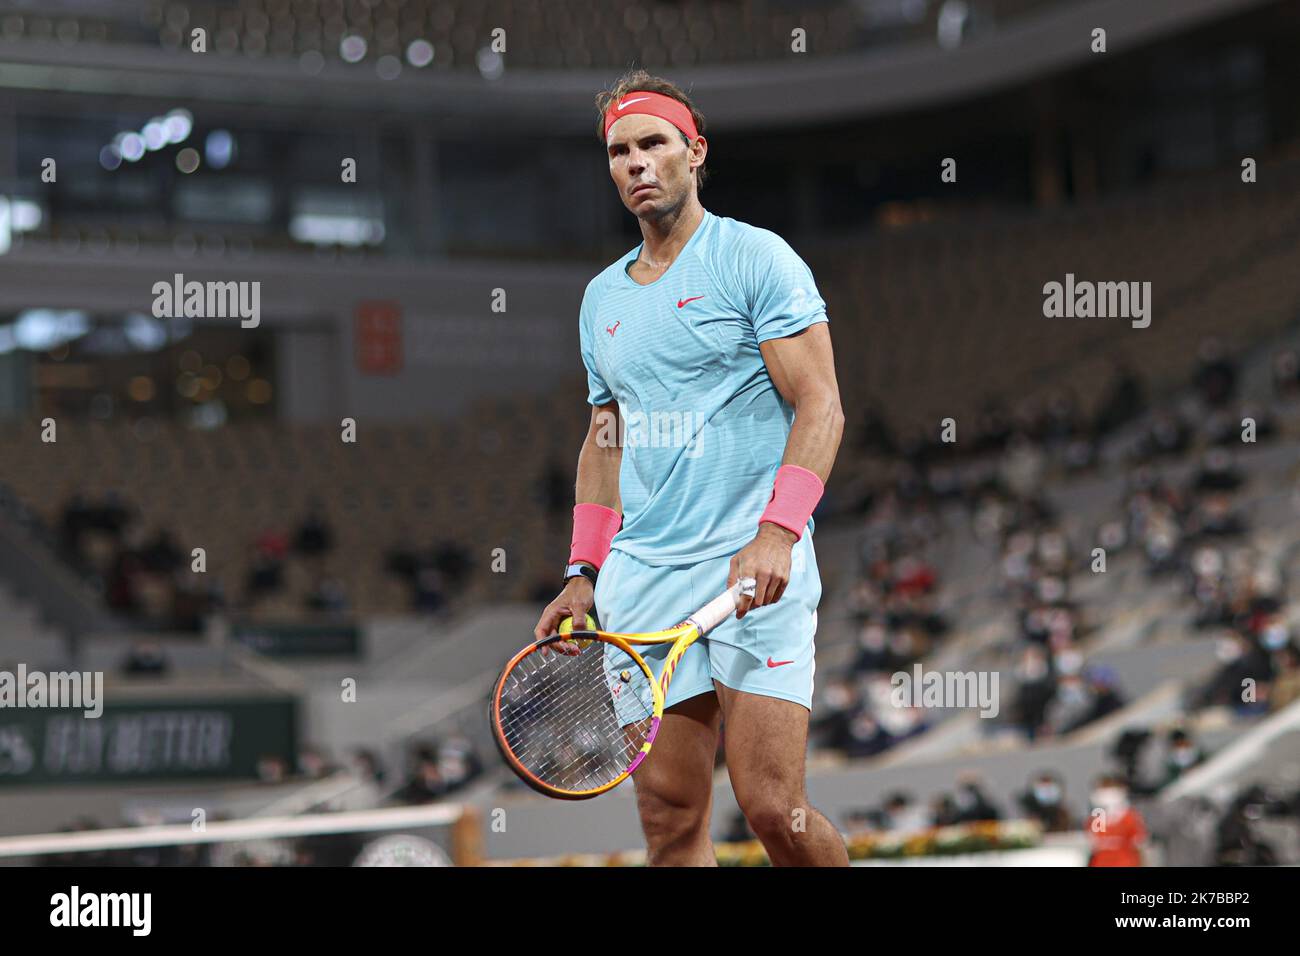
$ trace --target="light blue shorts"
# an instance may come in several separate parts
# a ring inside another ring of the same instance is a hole
[[[714,690],[713,681],[735,690],[793,701],[811,710],[813,690],[816,614],[822,590],[811,534],[807,532],[792,549],[790,582],[778,603],[752,610],[741,621],[732,617],[686,651],[670,682],[665,708]],[[726,588],[731,555],[682,566],[650,566],[620,550],[613,550],[600,569],[594,599],[602,630],[621,634],[667,629],[679,623]],[[633,686],[615,702],[619,716],[630,722],[642,718],[653,702],[648,687]],[[658,678],[670,645],[637,648]],[[626,674],[627,655],[607,645],[606,670],[611,675]]]

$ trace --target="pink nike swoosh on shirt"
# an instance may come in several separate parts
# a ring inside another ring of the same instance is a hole
[[[685,306],[684,305],[705,297],[704,295],[701,295],[683,299],[679,299],[677,305],[679,309]]]
[[[774,662],[770,656],[767,658],[767,665],[769,668],[773,668],[793,663],[793,660],[780,661]]]

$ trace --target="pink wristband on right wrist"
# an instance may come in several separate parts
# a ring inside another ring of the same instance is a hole
[[[608,556],[613,538],[617,533],[622,523],[622,515],[616,510],[594,503],[580,503],[575,506],[573,514],[573,531],[569,563],[584,561],[591,564],[598,570]]]
[[[796,465],[786,464],[779,467],[774,483],[772,495],[759,523],[770,522],[795,533],[797,540],[802,538],[808,521],[824,492],[824,484],[814,472]]]

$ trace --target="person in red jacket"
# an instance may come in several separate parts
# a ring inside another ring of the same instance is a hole
[[[1143,865],[1140,845],[1146,838],[1146,826],[1139,812],[1128,804],[1128,788],[1120,777],[1103,776],[1098,779],[1091,795],[1092,808],[1085,823],[1093,844],[1088,866],[1135,867]]]

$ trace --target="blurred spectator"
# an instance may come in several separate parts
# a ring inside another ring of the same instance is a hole
[[[330,762],[323,751],[313,746],[305,746],[298,754],[298,769],[301,776],[314,780],[323,778],[337,771],[337,767]]]
[[[1300,649],[1291,643],[1279,650],[1276,656],[1277,662],[1276,677],[1270,688],[1269,703],[1273,711],[1281,710],[1300,699]]]
[[[1267,706],[1257,693],[1252,695],[1248,690],[1270,682],[1273,678],[1273,661],[1265,650],[1244,634],[1234,631],[1215,640],[1216,655],[1221,667],[1193,699],[1193,706],[1226,706],[1243,713],[1250,713],[1263,709]]]
[[[416,747],[413,753],[415,769],[408,783],[393,795],[394,800],[407,803],[424,803],[436,800],[469,784],[482,773],[482,763],[469,740],[462,736],[454,736],[441,743],[423,744]]]
[[[259,779],[265,783],[280,783],[287,779],[289,775],[288,766],[282,757],[275,755],[264,755],[257,760],[257,768]]]
[[[1027,817],[1040,823],[1045,832],[1065,832],[1073,829],[1075,824],[1064,801],[1064,788],[1059,777],[1049,771],[1042,771],[1032,779],[1026,790],[1022,792],[1018,799],[1019,805]]]
[[[454,736],[441,743],[437,749],[437,757],[441,777],[449,791],[459,789],[476,779],[482,773],[482,765],[470,741],[462,736]]]
[[[289,548],[288,537],[280,531],[275,529],[266,529],[257,536],[254,543],[256,551],[277,561],[282,561],[287,557]]]
[[[912,795],[902,792],[896,792],[887,798],[883,806],[879,820],[881,828],[888,831],[904,833],[927,829],[933,825],[925,806],[913,800]]]
[[[257,550],[249,569],[246,585],[247,602],[254,605],[262,596],[281,590],[283,584],[283,563],[268,552]]]
[[[405,786],[394,795],[394,799],[402,803],[421,804],[435,801],[445,795],[448,789],[442,777],[436,756],[430,752],[417,758],[414,774]]]
[[[1194,384],[1201,399],[1212,408],[1219,407],[1229,402],[1235,395],[1237,379],[1237,371],[1235,363],[1229,358],[1218,339],[1209,337],[1202,342],[1198,349],[1199,366],[1195,373]]]
[[[133,676],[161,676],[167,673],[169,666],[168,660],[161,644],[152,640],[141,640],[133,643],[123,663],[123,673]]]
[[[1178,779],[1183,774],[1205,760],[1205,755],[1187,732],[1180,728],[1176,728],[1170,732],[1166,741],[1166,749],[1164,785],[1167,785]]]
[[[166,574],[171,572],[183,565],[185,556],[176,545],[170,533],[165,529],[159,529],[154,538],[143,546],[139,553],[139,559],[144,569],[151,572]]]
[[[415,577],[414,584],[414,607],[417,611],[426,612],[437,612],[447,603],[443,587],[443,575],[434,568],[425,566],[420,568]]]
[[[1278,398],[1290,398],[1300,391],[1300,359],[1294,349],[1288,348],[1281,350],[1275,355],[1272,366],[1272,378],[1274,393]]]
[[[1041,647],[1032,645],[1023,648],[1020,661],[1016,668],[1017,692],[1012,708],[1013,720],[1024,732],[1030,740],[1034,739],[1044,726],[1048,709],[1056,697],[1057,690],[1046,655]]]
[[[1001,813],[985,792],[979,778],[972,774],[964,774],[960,777],[953,801],[957,812],[952,822],[957,823],[967,823],[985,821],[996,821],[1001,819]]]
[[[337,613],[346,610],[349,604],[342,580],[334,576],[325,576],[320,578],[306,596],[306,605],[309,609],[326,613]]]
[[[1233,800],[1218,827],[1214,866],[1272,866],[1278,863],[1277,850],[1256,831],[1256,823],[1268,815],[1279,815],[1288,809],[1271,799],[1261,786],[1255,785],[1246,789]]]
[[[1111,667],[1089,667],[1084,673],[1083,679],[1069,678],[1062,681],[1061,695],[1068,698],[1077,693],[1081,695],[1081,704],[1061,726],[1058,733],[1069,734],[1124,707],[1124,702],[1117,688],[1117,676]]]
[[[1141,843],[1146,839],[1145,823],[1137,810],[1129,805],[1128,790],[1123,780],[1114,776],[1101,776],[1096,782],[1090,797],[1093,808],[1086,819],[1085,826],[1090,837],[1092,847],[1088,865],[1092,867],[1136,867],[1142,865]]]
[[[352,751],[349,761],[351,771],[360,778],[378,784],[383,782],[386,775],[378,756],[374,751],[364,748],[357,748]]]
[[[449,589],[454,592],[461,588],[473,567],[470,555],[462,545],[453,540],[445,540],[435,548],[432,557],[432,565],[442,577]]]
[[[309,504],[308,512],[299,527],[294,539],[294,547],[297,552],[306,556],[319,556],[331,550],[333,543],[333,535],[320,502],[314,500]]]

